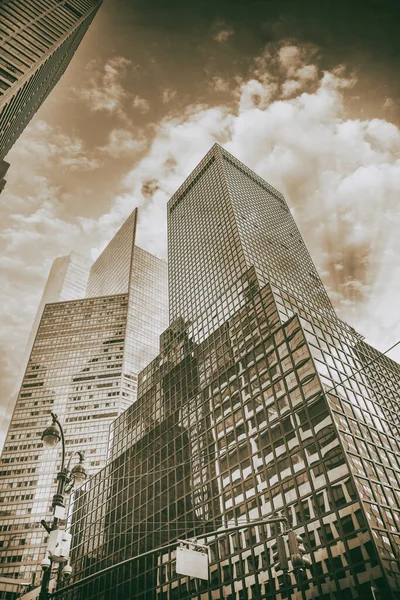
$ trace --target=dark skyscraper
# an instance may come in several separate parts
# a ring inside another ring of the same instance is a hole
[[[0,61],[0,161],[4,158],[19,136],[63,74],[103,0],[3,0],[0,6],[0,38],[1,42]]]
[[[77,491],[71,517],[73,586],[55,595],[64,600],[159,599],[324,599],[394,600],[399,597],[400,487],[398,365],[366,344],[352,328],[338,319],[282,195],[216,144],[168,203],[169,232],[170,326],[160,337],[160,354],[139,375],[138,400],[114,421],[109,464]],[[278,530],[272,525],[254,525],[256,521],[278,516],[285,517],[291,529],[304,538],[312,568],[301,575],[290,560],[288,574],[278,571],[272,550]],[[176,540],[193,538],[210,547],[209,581],[176,575]],[[242,523],[240,532],[206,534]]]

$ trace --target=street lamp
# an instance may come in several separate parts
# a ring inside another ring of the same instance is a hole
[[[53,519],[50,527],[45,521],[41,521],[41,523],[48,533],[49,537],[47,552],[49,554],[42,562],[43,575],[39,600],[48,600],[49,594],[49,586],[53,561],[61,563],[68,561],[70,534],[58,530],[58,521],[65,518],[65,508],[64,499],[65,493],[69,492],[75,484],[81,484],[86,479],[87,475],[84,465],[84,453],[80,451],[76,451],[72,453],[66,467],[65,464],[65,440],[63,428],[55,413],[51,413],[52,423],[44,431],[41,437],[43,444],[49,448],[55,447],[61,439],[62,447],[61,467],[57,475],[57,491],[52,500]],[[71,464],[72,458],[76,453],[79,457],[79,462],[71,470]],[[69,573],[69,566],[65,568]]]

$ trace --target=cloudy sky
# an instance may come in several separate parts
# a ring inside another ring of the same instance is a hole
[[[0,300],[2,307],[0,333],[1,407],[5,415],[15,375],[53,258],[74,250],[95,258],[133,208],[140,207],[139,245],[160,256],[166,256],[166,201],[216,140],[285,195],[340,317],[350,323],[382,351],[400,339],[400,215],[399,211],[400,183],[400,46],[398,32],[400,5],[396,0],[197,0],[105,0],[64,76],[6,158],[11,163],[6,190],[1,194],[0,247]],[[399,361],[400,352],[391,355]]]

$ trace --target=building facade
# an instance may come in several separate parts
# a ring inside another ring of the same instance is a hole
[[[102,0],[3,0],[0,7],[0,38],[1,42],[0,61],[0,160],[4,158],[31,119],[63,74],[101,4]]]
[[[34,319],[18,372],[9,404],[11,412],[15,404],[16,398],[20,390],[22,382],[33,345],[46,303],[47,304],[62,301],[72,300],[84,297],[87,286],[91,261],[72,251],[69,255],[57,258],[53,261],[41,299]]]
[[[170,326],[160,337],[160,354],[140,373],[138,399],[114,423],[109,464],[77,491],[71,516],[73,584],[54,595],[64,600],[153,599],[210,598],[249,599],[390,599],[399,598],[400,484],[399,407],[397,396],[400,367],[371,347],[353,329],[337,318],[282,196],[219,146],[215,145],[170,201],[168,209],[169,226]],[[278,530],[272,525],[252,525],[256,520],[283,515],[297,534],[304,537],[312,568],[301,581],[290,571],[287,577],[275,569],[272,548]],[[209,581],[178,576],[175,567],[177,540],[194,538],[210,547]],[[207,536],[209,532],[243,523],[241,531]]]
[[[35,577],[46,550],[46,534],[39,522],[43,519],[49,521],[51,517],[51,499],[56,490],[55,480],[60,464],[60,451],[43,449],[41,434],[50,421],[50,413],[55,412],[64,425],[67,457],[77,450],[85,451],[87,474],[93,475],[107,463],[110,424],[137,398],[137,374],[158,352],[158,336],[167,326],[167,267],[164,261],[149,254],[135,245],[136,209],[100,255],[112,257],[113,265],[108,260],[103,265],[107,277],[102,279],[97,260],[90,271],[76,254],[61,258],[52,269],[44,298],[49,300],[50,291],[62,295],[80,294],[81,298],[45,304],[15,406],[0,463],[0,575],[28,584]],[[93,273],[102,280],[103,295],[85,297],[86,282],[89,288]],[[7,586],[0,581],[0,598],[8,598]],[[126,256],[130,256],[125,269],[119,270]],[[142,328],[142,322],[152,324]],[[119,284],[114,274],[119,273]],[[108,272],[114,275],[108,281]]]

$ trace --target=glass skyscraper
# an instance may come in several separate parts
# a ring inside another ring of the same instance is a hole
[[[400,593],[399,549],[400,527],[399,366],[364,342],[361,336],[337,317],[282,195],[218,145],[214,146],[168,203],[170,326],[160,337],[160,353],[139,375],[138,400],[114,421],[109,464],[76,492],[71,519],[73,584],[55,594],[56,599],[70,600],[219,599],[395,599]],[[312,567],[302,581],[291,572],[287,578],[274,568],[272,548],[277,531],[273,525],[252,525],[256,520],[284,515],[295,532],[304,538]],[[175,567],[177,540],[193,538],[210,547],[209,581],[178,576]],[[243,523],[242,530],[215,536],[206,533]]]
[[[55,260],[42,301],[57,295],[59,301],[45,304],[33,344],[0,461],[0,575],[26,583],[30,582],[45,554],[46,534],[40,523],[41,519],[50,520],[52,495],[56,492],[55,479],[60,463],[60,452],[42,449],[41,434],[50,421],[50,412],[55,412],[65,427],[67,456],[76,450],[85,450],[87,471],[91,476],[106,464],[110,425],[137,397],[137,374],[158,352],[158,337],[167,325],[167,265],[164,261],[149,254],[135,245],[137,209],[123,225],[89,270],[86,261],[74,254]],[[8,584],[0,578],[0,598],[8,598]]]
[[[85,296],[91,262],[87,259],[72,251],[69,255],[56,258],[53,262],[31,329],[17,376],[9,404],[12,410],[19,392],[32,348],[44,309],[46,304],[55,302],[71,300],[84,297]]]
[[[63,74],[101,4],[103,0],[3,0],[0,6],[0,39],[1,43],[0,60],[0,161],[4,158],[31,119]],[[0,182],[2,177],[0,165]]]

